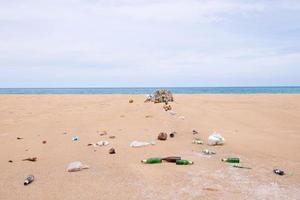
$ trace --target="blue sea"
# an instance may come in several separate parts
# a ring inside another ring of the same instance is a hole
[[[0,94],[148,94],[152,93],[157,89],[167,89],[176,94],[300,94],[300,86],[298,87],[165,87],[161,88],[157,87],[149,88],[151,87],[143,88],[0,88]]]

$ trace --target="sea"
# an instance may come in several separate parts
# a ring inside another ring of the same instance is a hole
[[[283,87],[148,87],[142,88],[144,87],[137,88],[131,87],[133,88],[0,88],[0,94],[149,94],[153,93],[156,89],[165,89],[169,90],[173,93],[178,94],[300,94],[300,86],[287,87],[285,86]]]

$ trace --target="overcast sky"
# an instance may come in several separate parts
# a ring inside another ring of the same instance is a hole
[[[251,0],[94,0],[0,0],[0,87],[112,87],[177,86],[261,86],[300,85],[300,0],[281,0],[257,1]]]

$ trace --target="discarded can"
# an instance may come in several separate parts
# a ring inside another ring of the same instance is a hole
[[[153,164],[162,163],[162,159],[160,158],[150,158],[146,159],[140,161],[143,163],[148,164]]]
[[[239,163],[240,161],[240,159],[238,158],[231,157],[229,158],[223,158],[222,160],[223,162],[234,163]]]
[[[280,175],[281,176],[285,175],[285,172],[282,170],[278,169],[274,169],[273,171],[276,175]]]
[[[190,165],[195,164],[191,161],[187,160],[176,160],[176,165]]]
[[[168,157],[162,158],[163,161],[175,163],[177,160],[181,160],[181,157],[175,156],[172,156]]]
[[[25,178],[24,183],[24,185],[27,185],[34,181],[34,176],[33,175],[29,175]]]

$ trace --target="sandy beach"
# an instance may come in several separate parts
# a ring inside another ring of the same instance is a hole
[[[144,103],[145,95],[0,95],[0,199],[52,199],[66,199],[180,199],[184,200],[205,199],[300,199],[300,95],[174,95],[175,102],[170,103],[177,115],[173,115],[163,110],[163,104]],[[142,159],[163,156],[178,156],[194,161],[194,165],[180,166],[170,163],[147,165],[140,163]],[[191,144],[195,135],[191,134],[194,128],[200,133],[195,136],[202,138],[206,143],[209,135],[215,131],[221,134],[227,142],[222,146],[212,146]],[[250,166],[251,170],[234,168],[229,164],[221,162],[221,158],[236,156],[240,158],[243,165]],[[80,161],[90,166],[89,169],[71,173],[66,171],[67,165],[74,161]],[[156,145],[137,148],[128,147],[133,140],[148,141],[156,141]],[[174,131],[178,132],[174,138],[169,138],[165,141],[157,141],[157,135],[161,132],[170,133]],[[24,177],[32,173],[36,178],[34,182],[27,186],[23,185]],[[110,144],[103,147],[86,146],[101,140],[108,140]],[[207,148],[216,151],[216,156],[203,156],[200,151]],[[286,177],[273,174],[273,168],[279,168],[287,172]],[[21,161],[26,157],[38,157],[37,162]],[[113,146],[117,153],[112,155],[107,152]],[[79,141],[72,141],[72,136],[79,136]],[[109,134],[102,136],[98,134],[105,130]],[[129,99],[135,100],[132,104],[128,103]],[[114,139],[108,138],[115,135]],[[45,140],[46,144],[41,143]]]

